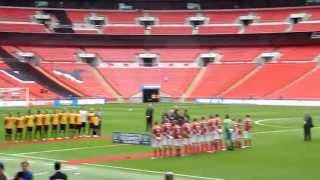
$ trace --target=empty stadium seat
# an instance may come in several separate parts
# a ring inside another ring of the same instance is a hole
[[[15,22],[9,23],[5,22],[7,23],[0,22],[0,32],[12,32],[29,33],[42,33],[46,32],[45,30],[45,26],[41,24],[29,23],[13,23]]]
[[[207,48],[152,48],[154,49],[150,49],[150,52],[161,55],[160,56],[160,61],[163,62],[195,62],[198,57],[201,53],[208,53],[209,49]]]
[[[275,64],[266,64],[258,71],[239,85],[226,94],[224,97],[229,98],[262,98],[281,88],[300,77],[300,76],[309,71],[317,64],[313,63],[299,63],[301,64],[295,63],[277,63]]]
[[[142,48],[121,48],[103,47],[99,47],[95,48],[85,48],[86,52],[95,53],[101,58],[101,60],[108,62],[133,62],[136,60],[136,56],[144,51]]]
[[[235,83],[245,75],[254,69],[256,65],[252,63],[252,64],[237,63],[235,64],[217,64],[209,65],[206,72],[204,76],[201,80],[198,85],[194,90],[191,95],[192,98],[208,98],[218,96],[226,89]]]
[[[292,29],[291,31],[294,32],[305,32],[320,31],[320,23],[297,23],[299,24],[295,24]]]
[[[104,34],[115,35],[144,35],[144,27],[139,25],[134,25],[136,26],[104,26],[103,28],[103,32]]]
[[[286,32],[289,26],[288,24],[271,24],[273,25],[267,24],[269,25],[261,24],[254,24],[246,26],[245,31],[245,33],[281,33]]]
[[[80,49],[76,48],[68,47],[62,47],[46,46],[48,47],[42,46],[19,46],[19,48],[23,51],[28,52],[32,52],[37,56],[46,61],[75,61],[77,52],[80,52]]]
[[[41,63],[39,66],[58,79],[62,82],[69,85],[82,92],[84,95],[94,97],[112,97],[112,95],[104,90],[98,80],[97,80],[87,64],[71,63]]]
[[[318,99],[320,96],[320,88],[319,84],[320,80],[320,70],[318,69],[297,82],[292,85],[283,91],[280,92],[273,95],[271,98],[282,99]]]
[[[149,84],[159,84],[161,91],[171,96],[176,97],[180,97],[184,92],[193,79],[198,70],[197,68],[99,68],[100,71],[104,76],[111,84],[122,96],[127,98],[132,96],[140,92],[142,86]]]
[[[197,33],[206,35],[215,34],[237,34],[240,30],[240,26],[236,25],[232,25],[234,26],[200,26],[199,28],[199,32]]]
[[[320,55],[320,47],[318,46],[290,46],[286,47],[282,47],[277,49],[276,51],[281,53],[281,56],[279,57],[279,61],[311,61],[315,60],[316,57]]]
[[[186,25],[185,26],[181,25],[182,26],[153,26],[151,30],[151,34],[154,35],[192,35],[192,26]]]
[[[0,20],[3,21],[31,21],[32,19],[32,15],[36,14],[36,10],[34,9],[23,8],[9,7],[0,7]]]
[[[148,12],[148,16],[154,17],[158,19],[159,20],[159,24],[186,24],[188,23],[187,19],[192,16],[195,16],[195,13],[191,12],[183,11],[146,11],[147,14]]]
[[[272,51],[272,48],[268,47],[245,47],[241,46],[243,47],[230,47],[220,48],[214,49],[214,52],[218,53],[222,56],[220,61],[223,62],[239,62],[254,61],[256,57],[260,55],[261,53],[268,52]]]

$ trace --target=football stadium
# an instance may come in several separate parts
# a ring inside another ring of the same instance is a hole
[[[150,0],[0,0],[0,180],[215,180],[319,180],[318,164],[320,160],[320,65],[320,0]]]

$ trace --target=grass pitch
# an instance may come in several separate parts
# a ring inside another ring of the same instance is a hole
[[[215,154],[207,154],[195,155],[187,157],[159,159],[155,160],[148,159],[116,161],[94,164],[88,164],[75,166],[65,165],[64,167],[71,179],[83,180],[88,179],[102,180],[109,179],[120,180],[124,179],[137,180],[163,179],[163,172],[171,171],[177,174],[177,180],[202,179],[246,180],[285,180],[319,180],[318,168],[320,143],[320,128],[313,128],[313,142],[303,143],[302,129],[304,113],[310,113],[314,118],[314,124],[318,126],[320,117],[319,108],[313,107],[258,106],[250,105],[215,105],[193,104],[178,104],[179,107],[188,109],[192,117],[206,116],[214,113],[229,114],[233,117],[244,117],[248,112],[256,122],[254,126],[254,147],[250,149],[223,152]],[[151,151],[151,147],[128,145],[114,145],[108,140],[93,140],[88,141],[51,143],[45,144],[23,144],[0,149],[0,160],[6,164],[8,173],[12,176],[18,170],[19,161],[29,159],[37,179],[46,179],[52,171],[52,161],[57,160],[66,161],[112,155],[145,152]],[[102,109],[104,118],[103,127],[103,135],[111,135],[112,131],[135,132],[145,132],[144,110],[147,105],[141,104],[108,104],[100,107]],[[0,129],[1,142],[3,139],[2,115],[8,111],[15,112],[25,112],[26,108],[1,108],[0,113],[1,122]],[[157,104],[155,107],[156,113],[155,117],[159,119],[161,114],[175,104]]]

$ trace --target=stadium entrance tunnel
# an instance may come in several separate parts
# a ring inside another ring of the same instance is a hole
[[[143,86],[142,91],[143,97],[143,101],[144,103],[153,102],[159,102],[160,100],[159,92],[160,90],[160,86],[156,85],[146,85],[148,86]]]

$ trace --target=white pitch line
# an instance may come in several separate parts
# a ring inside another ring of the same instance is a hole
[[[146,170],[140,169],[130,168],[114,166],[107,165],[93,164],[87,163],[81,164],[83,165],[87,165],[91,166],[109,168],[122,170],[126,170],[138,172],[148,173],[159,174],[163,174],[163,175],[167,172],[157,171]],[[174,173],[174,175],[183,177],[194,178],[202,179],[207,180],[225,180],[220,178],[216,178],[206,177],[198,176],[183,174]]]
[[[277,118],[269,119],[265,119],[254,121],[255,124],[258,125],[271,127],[278,128],[287,128],[289,127],[282,126],[272,125],[261,123],[264,122],[269,121],[273,121],[278,120],[278,121],[295,118],[296,117],[291,117],[289,118]]]
[[[24,153],[20,153],[12,154],[13,155],[26,155],[35,154],[44,153],[61,152],[68,151],[81,150],[92,149],[103,148],[107,148],[123,146],[128,145],[126,144],[114,144],[116,145],[112,144],[114,145],[108,145],[94,146],[84,147],[72,148],[62,149],[52,150],[40,151],[28,152]]]

